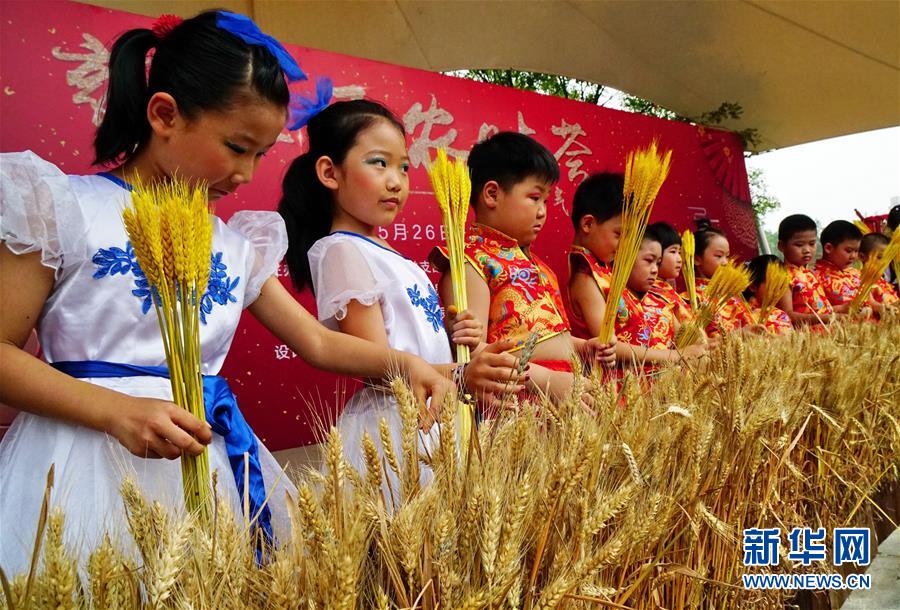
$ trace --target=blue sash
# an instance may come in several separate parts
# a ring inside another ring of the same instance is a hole
[[[244,454],[248,454],[249,506],[251,517],[257,517],[257,526],[267,541],[273,541],[270,510],[265,502],[267,496],[259,456],[259,449],[255,435],[240,411],[233,393],[224,377],[203,375],[202,379],[206,417],[213,430],[224,438],[227,453],[240,498],[244,496],[245,465]],[[161,366],[142,366],[102,361],[65,361],[50,363],[54,368],[75,378],[114,378],[143,376],[169,378],[168,368]]]

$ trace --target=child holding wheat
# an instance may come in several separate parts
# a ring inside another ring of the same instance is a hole
[[[822,232],[820,237],[823,251],[822,256],[815,264],[815,272],[817,279],[834,311],[838,313],[848,313],[851,302],[859,291],[861,282],[861,273],[854,265],[858,257],[862,236],[861,230],[853,223],[843,220],[837,220],[828,224]]]
[[[817,229],[815,222],[808,216],[800,214],[786,216],[780,223],[778,231],[778,248],[783,254],[786,267],[791,275],[790,289],[779,302],[778,307],[787,313],[795,326],[806,324],[813,325],[821,325],[830,321],[833,316],[838,315],[830,303],[824,290],[815,273],[807,267],[812,261],[816,251]]]
[[[774,335],[783,335],[793,333],[793,326],[788,315],[776,305],[788,290],[790,283],[790,275],[781,260],[776,255],[759,255],[746,264],[751,276],[751,284],[744,294],[755,322],[762,325],[767,332]]]
[[[730,257],[730,247],[728,239],[722,230],[714,226],[710,220],[702,218],[696,221],[697,230],[694,234],[695,242],[695,253],[693,262],[696,276],[695,284],[700,306],[705,302],[704,295],[712,277],[718,268],[728,264]],[[721,308],[714,312],[712,321],[705,329],[707,336],[714,338],[755,325],[750,310],[742,295],[738,293],[727,300]],[[689,298],[687,291],[683,296]]]
[[[476,317],[488,321],[481,340],[488,342],[512,340],[512,352],[520,352],[533,332],[538,338],[531,357],[529,389],[561,397],[566,395],[573,383],[571,359],[574,355],[609,366],[614,362],[613,344],[572,338],[556,276],[549,266],[534,253],[532,247],[547,218],[546,203],[554,184],[559,178],[559,167],[552,153],[531,137],[513,132],[501,132],[473,146],[468,159],[472,182],[471,203],[475,213],[475,221],[466,233],[466,288],[469,307]],[[436,248],[431,259],[443,272],[439,287],[441,298],[453,303],[452,278],[444,251]]]
[[[204,407],[212,428],[173,403],[151,285],[136,260],[121,214],[131,201],[131,179],[146,184],[169,182],[172,176],[206,186],[209,199],[220,199],[251,180],[260,158],[275,142],[290,116],[288,82],[306,77],[281,45],[263,34],[248,17],[214,10],[184,21],[167,15],[151,28],[127,31],[114,43],[110,59],[107,107],[95,139],[96,164],[115,166],[110,172],[72,177],[30,152],[3,155],[0,185],[0,269],[0,361],[0,400],[23,411],[0,443],[0,563],[9,574],[24,572],[34,543],[48,469],[55,464],[54,503],[63,506],[72,552],[96,548],[107,530],[114,538],[125,534],[126,517],[118,489],[125,476],[133,476],[147,497],[175,510],[184,507],[179,456],[207,453],[211,470],[219,470],[218,492],[237,515],[247,501],[249,515],[266,532],[287,518],[284,497],[292,489],[273,458],[251,433],[220,371],[244,307],[300,356],[320,368],[379,378],[399,369],[410,375],[418,397],[430,393],[439,403],[451,385],[421,359],[325,329],[293,299],[274,274],[287,246],[283,221],[272,212],[237,212],[228,223],[211,218],[211,260],[198,331],[203,371],[214,390]],[[20,350],[35,325],[49,365]],[[299,128],[305,118],[295,113],[288,127]]]
[[[879,314],[887,307],[896,307],[900,302],[900,298],[893,286],[884,276],[878,278],[871,292],[874,311]],[[872,232],[863,236],[859,252],[860,258],[864,266],[872,258],[881,258],[890,241],[888,237],[881,233]]]
[[[622,224],[624,174],[598,173],[587,178],[579,187],[573,200],[572,218],[576,228],[576,236],[569,255],[570,268],[569,297],[574,332],[580,337],[594,337],[600,333],[612,277],[611,262],[615,256]],[[679,352],[674,349],[673,338],[680,323],[674,315],[667,315],[670,305],[666,295],[655,289],[662,255],[661,238],[653,231],[648,230],[641,241],[617,309],[614,327],[617,362],[624,366],[651,365],[697,357],[706,351],[703,345],[691,346]],[[603,236],[614,231],[615,241]]]
[[[309,151],[294,160],[285,177],[279,210],[286,220],[289,235],[288,266],[297,289],[311,287],[316,297],[318,317],[326,326],[381,346],[388,346],[422,357],[448,378],[458,378],[471,392],[481,397],[524,389],[518,385],[517,359],[505,352],[513,343],[502,340],[477,351],[466,366],[454,364],[438,295],[424,271],[378,236],[378,229],[392,224],[409,198],[409,161],[403,125],[385,106],[369,100],[337,102],[312,118],[308,126]],[[369,387],[356,393],[344,408],[338,423],[347,459],[362,472],[367,469],[363,448],[363,436],[368,434],[382,451],[400,455],[402,420],[395,397],[383,388]],[[452,343],[477,347],[482,337],[482,324],[467,311],[460,311],[452,326]],[[439,430],[430,426],[437,413],[429,413],[420,440],[427,450],[438,441]],[[389,470],[383,483],[386,503],[400,499],[398,479]],[[419,470],[422,484],[428,479],[428,469]],[[390,439],[380,432],[384,419]]]

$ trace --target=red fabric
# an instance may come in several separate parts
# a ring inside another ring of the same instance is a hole
[[[530,364],[535,364],[553,371],[573,373],[573,369],[571,361],[567,360],[532,360]]]
[[[816,262],[815,271],[816,276],[831,306],[837,306],[851,302],[858,292],[861,284],[861,275],[859,270],[851,266],[841,269],[825,259],[821,259]]]
[[[545,340],[570,330],[556,275],[552,269],[532,252],[523,250],[514,239],[491,227],[476,223],[467,230],[465,253],[469,263],[486,282],[490,293],[490,304],[487,334],[487,343],[508,339],[514,340],[517,346],[523,345],[532,332],[537,332],[540,340]],[[431,259],[438,262],[438,253],[446,259],[446,249],[437,248]]]
[[[795,313],[804,313],[831,314],[833,311],[825,292],[815,273],[807,268],[787,263],[786,266],[791,275],[790,287],[792,299],[792,306]]]

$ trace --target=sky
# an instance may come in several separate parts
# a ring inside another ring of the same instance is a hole
[[[900,197],[900,126],[819,141],[786,148],[748,158],[747,167],[762,169],[769,192],[781,201],[781,207],[765,216],[762,223],[767,230],[775,231],[781,219],[788,214],[804,213],[821,222],[822,226],[836,219],[855,220],[854,207],[864,215],[885,214],[890,207],[892,198]]]

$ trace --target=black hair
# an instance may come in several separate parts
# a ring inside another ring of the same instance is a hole
[[[707,218],[698,218],[694,220],[696,228],[695,235],[695,256],[702,257],[712,240],[716,236],[727,237],[723,231],[713,225],[711,220]]]
[[[282,196],[278,209],[286,224],[289,245],[286,256],[286,261],[293,283],[298,291],[313,285],[308,256],[308,252],[314,243],[330,232],[333,218],[333,202],[331,192],[319,181],[315,167],[318,159],[326,155],[337,165],[343,163],[347,154],[354,145],[360,133],[378,121],[386,121],[398,129],[405,136],[404,126],[389,109],[374,101],[361,99],[334,103],[312,118],[307,125],[308,151],[295,159],[286,172],[282,185]]]
[[[550,151],[536,140],[526,135],[513,132],[500,132],[472,147],[468,159],[468,166],[470,171],[472,186],[470,203],[475,206],[485,184],[490,181],[496,181],[504,191],[508,191],[516,184],[530,177],[542,179],[552,184],[558,182],[560,175],[558,162]]]
[[[653,232],[656,236],[661,245],[663,252],[668,248],[674,245],[681,245],[682,243],[680,235],[674,227],[668,223],[664,222],[657,222],[649,225],[647,230]]]
[[[622,213],[624,201],[623,197],[624,179],[624,174],[618,173],[595,173],[581,182],[573,197],[571,218],[576,231],[582,218],[586,215],[592,215],[597,222],[601,223]]]
[[[216,26],[217,11],[206,11],[182,22],[160,39],[151,29],[138,28],[125,32],[114,42],[109,61],[109,80],[105,100],[105,113],[94,138],[95,164],[119,164],[132,158],[150,138],[151,128],[147,118],[147,104],[151,96],[158,92],[166,92],[175,99],[179,112],[189,119],[194,119],[204,110],[226,110],[239,100],[243,89],[286,110],[290,97],[285,76],[275,56],[265,48],[246,44],[240,38]],[[148,75],[146,67],[147,56],[153,50]]]
[[[817,231],[817,227],[815,221],[807,215],[799,214],[794,214],[786,217],[780,222],[778,230],[778,242],[788,242],[792,237],[798,233],[806,231]]]
[[[641,246],[645,242],[653,242],[658,243],[662,245],[661,239],[658,233],[652,230],[648,227],[642,238]]]
[[[890,242],[888,237],[881,233],[876,232],[872,232],[861,236],[860,254],[868,256],[877,246],[887,246]]]
[[[862,233],[860,229],[851,222],[844,220],[837,220],[828,224],[823,230],[820,236],[820,240],[822,244],[829,244],[836,246],[845,241],[858,241],[862,239]]]
[[[753,289],[757,288],[761,283],[765,281],[766,271],[770,263],[774,262],[784,267],[784,264],[778,256],[770,254],[763,254],[755,257],[746,263],[746,268],[750,271],[751,282],[748,288],[744,293],[745,298],[753,297]]]
[[[900,205],[894,205],[889,211],[887,218],[887,224],[888,228],[892,231],[896,230],[900,224]]]

